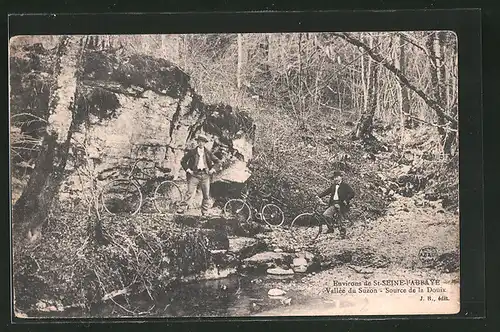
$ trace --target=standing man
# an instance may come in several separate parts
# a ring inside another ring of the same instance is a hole
[[[203,135],[199,135],[196,137],[197,147],[194,148],[187,151],[181,161],[181,167],[185,170],[188,183],[187,196],[182,205],[187,206],[200,186],[202,191],[203,197],[201,211],[202,215],[207,215],[208,213],[210,198],[210,192],[211,174],[215,173],[214,165],[220,163],[220,161],[205,145],[208,141],[207,137]],[[180,209],[177,213],[184,213],[184,209]]]
[[[343,182],[342,175],[340,172],[334,172],[333,177],[334,182],[333,185],[315,197],[322,202],[321,198],[327,195],[330,195],[329,206],[323,214],[330,222],[328,224],[328,233],[334,232],[333,224],[335,215],[337,215],[339,220],[335,223],[339,228],[341,239],[346,239],[346,230],[345,223],[346,215],[349,210],[349,201],[355,197],[355,192],[347,183]]]

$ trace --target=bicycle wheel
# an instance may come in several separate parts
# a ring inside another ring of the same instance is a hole
[[[241,222],[248,222],[251,217],[251,209],[245,201],[241,199],[231,199],[226,202],[223,208],[223,213],[226,218],[234,218]]]
[[[160,183],[156,188],[154,194],[154,200],[153,200],[155,208],[159,213],[172,213],[176,211],[180,206],[183,200],[183,196],[181,191],[177,184],[169,180],[167,180]]]
[[[295,217],[290,226],[291,231],[292,235],[297,242],[308,244],[317,239],[322,229],[322,225],[316,218],[313,213],[302,213]]]
[[[143,199],[141,191],[138,185],[129,180],[113,180],[104,187],[101,193],[101,202],[105,211],[111,214],[124,213],[134,215],[139,212],[142,205]]]
[[[283,224],[284,220],[284,214],[280,207],[274,204],[266,204],[262,209],[261,213],[262,217],[263,220],[270,226],[280,226]]]

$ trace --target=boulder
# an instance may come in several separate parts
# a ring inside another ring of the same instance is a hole
[[[287,293],[283,290],[275,288],[268,290],[268,296],[274,297],[277,296],[282,296],[286,294]]]
[[[244,258],[248,257],[257,252],[257,251],[265,246],[264,242],[258,240],[253,238],[241,237],[229,237],[229,252],[234,254],[240,258]]]
[[[299,273],[304,273],[310,271],[314,269],[319,265],[319,261],[315,255],[307,251],[303,251],[296,254],[296,256],[293,260],[291,266],[294,272]]]
[[[307,260],[305,258],[301,257],[297,258],[294,258],[292,263],[292,267],[293,271],[299,273],[303,273],[307,272],[308,264]]]
[[[284,266],[289,266],[293,259],[293,254],[285,253],[266,252],[262,252],[255,255],[251,257],[244,259],[243,262],[244,266],[249,269],[263,269],[267,270],[269,268],[283,265]]]
[[[271,275],[277,275],[281,276],[288,275],[292,275],[294,274],[294,270],[290,269],[285,269],[278,267],[274,268],[268,268],[266,272]]]

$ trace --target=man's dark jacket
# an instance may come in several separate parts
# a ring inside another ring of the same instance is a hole
[[[188,150],[182,158],[181,163],[182,168],[186,171],[189,169],[196,172],[199,159],[199,156],[197,152],[197,146],[195,148]],[[214,164],[219,162],[219,159],[208,149],[204,147],[205,155],[205,163],[208,169],[209,170],[213,168]]]
[[[341,182],[339,185],[338,192],[339,204],[342,211],[347,211],[349,208],[349,201],[355,197],[355,192],[347,183]],[[325,195],[330,195],[329,206],[335,205],[333,199],[335,194],[336,184],[332,184],[329,188],[317,195],[321,198],[327,196]]]

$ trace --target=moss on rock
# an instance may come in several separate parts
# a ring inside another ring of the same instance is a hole
[[[144,55],[122,55],[118,52],[111,52],[90,50],[85,53],[85,57],[82,75],[82,79],[87,80],[117,82],[127,87],[134,86],[142,87],[145,90],[150,90],[160,94],[169,96],[176,99],[183,99],[190,89],[189,81],[190,77],[178,67],[171,62],[165,59],[155,58]]]
[[[109,91],[103,88],[95,87],[89,87],[81,84],[78,89],[74,118],[74,125],[77,126],[84,122],[91,115],[95,116],[99,121],[104,120],[108,120],[116,117],[118,108],[120,107],[120,103],[115,93]]]
[[[207,105],[206,110],[207,116],[203,128],[207,132],[216,135],[221,138],[222,142],[228,142],[246,136],[253,141],[255,132],[255,129],[253,121],[248,113],[233,109],[230,105],[220,104],[215,104],[213,105]]]

